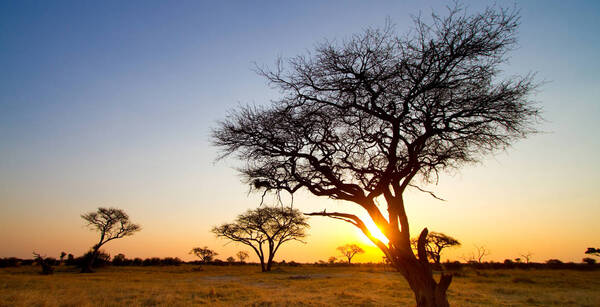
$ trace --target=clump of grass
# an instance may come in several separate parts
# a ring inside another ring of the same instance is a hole
[[[514,283],[524,283],[533,284],[536,282],[532,280],[532,279],[524,277],[516,277],[512,279],[513,284]]]
[[[539,304],[540,302],[536,300],[535,299],[530,297],[531,298],[528,298],[525,302],[528,304],[534,305],[535,304]]]
[[[489,274],[485,272],[478,271],[476,270],[475,272],[477,276],[485,277],[489,277]]]

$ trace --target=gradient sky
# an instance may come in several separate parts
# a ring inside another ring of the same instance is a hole
[[[191,261],[190,248],[206,245],[216,250],[222,259],[247,248],[216,239],[209,231],[213,225],[233,220],[237,214],[256,206],[260,200],[241,183],[230,159],[215,163],[216,149],[210,146],[210,130],[231,109],[246,103],[264,104],[279,95],[252,71],[253,63],[272,65],[278,56],[289,57],[308,51],[325,38],[341,40],[369,26],[381,26],[389,16],[402,34],[411,26],[410,15],[443,12],[448,1],[176,1],[0,1],[0,229],[0,257],[30,257],[32,251],[57,257],[62,250],[79,256],[94,244],[98,235],[86,229],[80,215],[103,205],[123,208],[144,230],[132,237],[107,243],[105,250],[112,254],[123,253],[130,257],[175,256]],[[414,190],[407,194],[407,209],[414,236],[424,227],[456,237],[463,245],[444,254],[451,259],[469,256],[476,245],[484,245],[492,252],[487,259],[501,261],[531,251],[535,262],[552,258],[580,262],[587,247],[600,247],[600,161],[600,1],[516,1],[522,16],[518,48],[511,53],[511,61],[503,67],[506,75],[537,73],[537,79],[545,83],[533,97],[543,108],[545,121],[538,126],[543,132],[516,143],[511,148],[454,173],[441,176],[439,186],[428,187],[447,200],[443,203]],[[382,255],[349,224],[313,216],[306,244],[294,243],[282,247],[275,260],[311,262],[336,255],[336,246],[357,242],[367,247],[367,254],[356,257],[356,261],[380,261]],[[305,193],[297,196],[294,205],[304,211],[324,209],[361,213],[354,204],[313,197]],[[471,13],[494,2],[467,1]]]

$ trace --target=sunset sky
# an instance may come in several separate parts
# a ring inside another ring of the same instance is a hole
[[[370,26],[382,26],[388,16],[402,35],[412,26],[411,15],[445,14],[445,1],[1,1],[0,14],[0,257],[30,257],[33,250],[56,258],[62,251],[80,256],[96,242],[97,234],[85,228],[80,215],[105,205],[124,209],[144,229],[134,236],[108,243],[104,249],[111,254],[123,253],[128,257],[178,257],[191,261],[190,248],[203,245],[215,249],[222,260],[248,248],[215,238],[210,229],[259,204],[260,195],[250,194],[234,169],[235,160],[215,161],[218,151],[210,144],[210,132],[228,111],[242,104],[265,104],[280,94],[252,71],[254,64],[272,65],[278,56],[290,57],[306,52],[325,39],[341,40]],[[442,202],[415,190],[407,193],[407,209],[414,237],[424,227],[453,236],[462,242],[462,247],[448,250],[443,259],[459,260],[483,245],[492,252],[486,259],[500,261],[530,252],[538,263],[552,258],[580,262],[587,247],[600,247],[600,1],[516,1],[522,17],[518,48],[510,53],[511,61],[502,67],[505,76],[535,72],[537,80],[544,83],[532,98],[542,107],[544,120],[537,127],[542,131],[479,163],[440,177],[439,186],[427,186],[448,201]],[[321,217],[312,217],[307,244],[295,243],[282,246],[275,260],[313,262],[337,255],[336,246],[358,242],[368,250],[355,261],[380,261],[382,254],[349,224]],[[321,210],[363,213],[356,205],[301,193],[294,198],[294,206],[305,212]],[[471,13],[495,2],[465,1]]]

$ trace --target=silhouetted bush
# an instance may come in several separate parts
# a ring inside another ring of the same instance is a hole
[[[592,265],[596,264],[596,259],[591,258],[587,257],[582,259],[582,262],[588,264],[588,265]]]
[[[16,267],[20,265],[22,261],[21,259],[14,257],[11,257],[7,258],[1,258],[0,261],[0,268],[9,267]]]
[[[53,265],[57,263],[55,258],[48,258],[40,255],[35,252],[33,252],[34,258],[36,262],[37,263],[42,267],[42,271],[40,273],[44,275],[49,275],[53,274],[54,270],[54,269]]]
[[[121,253],[116,255],[115,255],[112,260],[112,265],[117,266],[121,266],[128,265],[128,259],[126,259],[125,255]]]
[[[225,262],[219,259],[215,259],[208,264],[210,264],[219,266],[223,266],[227,265],[227,262]]]
[[[508,269],[512,269],[515,268],[515,263],[510,259],[505,259],[504,262],[504,267]]]
[[[177,257],[165,257],[167,258],[163,258],[161,262],[163,266],[164,265],[173,265],[177,266],[181,264],[183,261]]]
[[[35,261],[32,259],[23,259],[22,261],[21,259],[20,265],[25,266],[29,266],[33,265]]]
[[[69,253],[67,256],[67,258],[65,262],[66,265],[76,265],[75,258],[73,254]]]
[[[462,270],[463,266],[463,264],[458,261],[453,261],[455,262],[447,262],[443,264],[443,268],[446,270],[451,271],[457,271]]]
[[[110,255],[101,250],[102,251],[98,251],[98,254],[96,259],[93,264],[92,268],[98,268],[106,266],[112,263],[110,262],[111,257]],[[73,259],[73,262],[80,268],[89,263],[89,258],[92,257],[93,253],[92,251],[88,251],[87,253],[80,257]]]

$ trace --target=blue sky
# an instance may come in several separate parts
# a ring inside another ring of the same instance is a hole
[[[104,204],[122,207],[143,222],[145,230],[128,245],[116,245],[136,256],[184,256],[187,249],[201,241],[220,246],[207,232],[212,224],[226,221],[256,204],[256,196],[249,195],[231,168],[233,161],[214,163],[216,154],[209,141],[210,128],[231,109],[242,103],[264,103],[278,96],[252,69],[255,63],[271,66],[278,56],[289,57],[306,52],[324,39],[343,39],[369,26],[381,26],[389,16],[401,34],[411,26],[410,15],[428,15],[432,9],[443,14],[446,1],[313,1],[305,2],[193,1],[1,1],[0,6],[0,238],[0,256],[28,256],[32,248],[41,248],[52,254],[61,249],[85,250],[92,234],[85,231],[78,215]],[[595,160],[600,154],[600,102],[600,1],[517,1],[515,5],[521,10],[522,22],[519,33],[519,47],[511,53],[511,61],[504,67],[506,75],[534,72],[543,83],[534,99],[544,107],[543,133],[520,142],[507,151],[456,174],[445,176],[438,188],[448,198],[457,189],[463,190],[446,205],[467,213],[453,221],[435,214],[436,210],[413,211],[417,225],[431,224],[460,234],[468,243],[497,245],[495,258],[510,257],[510,238],[516,234],[492,234],[487,239],[452,225],[461,224],[485,227],[486,212],[495,212],[499,223],[512,224],[511,216],[520,210],[540,215],[539,227],[531,230],[532,223],[517,218],[516,226],[537,242],[563,218],[576,230],[559,235],[557,239],[600,230],[588,214],[599,215],[600,164]],[[326,246],[335,240],[331,237],[316,240],[319,229],[339,225],[334,222],[314,221],[314,244]],[[566,253],[548,246],[539,249],[549,257],[579,260],[579,252]],[[600,244],[596,236],[590,235],[573,244],[574,249]],[[155,241],[173,243],[151,253],[144,247]],[[309,207],[329,206],[327,201],[305,197]],[[474,12],[493,2],[464,2]],[[493,208],[485,207],[491,197],[504,204]],[[414,200],[436,206],[441,205],[416,195]],[[299,259],[304,261],[328,258],[320,254]],[[48,243],[62,240],[64,248]],[[489,193],[469,194],[472,189]]]

